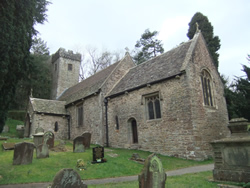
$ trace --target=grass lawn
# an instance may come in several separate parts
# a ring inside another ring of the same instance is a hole
[[[6,151],[0,150],[0,184],[15,184],[20,183],[43,182],[52,182],[56,173],[63,168],[71,168],[77,170],[77,171],[83,180],[113,177],[137,175],[141,172],[143,165],[133,161],[129,160],[133,153],[138,153],[140,157],[145,159],[152,153],[143,151],[112,148],[105,148],[105,157],[108,161],[105,163],[95,164],[91,164],[92,159],[92,148],[96,145],[91,145],[91,149],[87,149],[84,153],[72,153],[73,147],[72,141],[66,141],[66,152],[60,152],[50,151],[50,157],[45,159],[36,159],[36,151],[34,151],[33,160],[32,164],[26,165],[12,165],[13,159],[13,150]],[[190,174],[179,176],[168,177],[166,183],[166,187],[191,187],[200,187],[204,188],[217,187],[217,183],[212,183],[207,180],[212,179],[212,172],[201,172],[203,173]],[[181,159],[159,155],[162,162],[163,166],[166,171],[188,167],[198,165],[213,163],[213,161],[211,160],[201,162]],[[23,122],[9,119],[6,123],[11,128],[9,133],[0,134],[0,137],[7,137],[8,141],[0,141],[0,146],[4,142],[13,143],[24,142],[33,142],[33,139],[18,139],[16,132],[16,124],[23,124]],[[89,185],[90,188],[96,187],[113,188],[129,188],[138,187],[138,181],[128,182],[115,184],[93,185]],[[86,170],[80,172],[76,167],[77,159],[84,159]],[[59,141],[55,141],[55,146],[59,144]]]
[[[167,177],[166,184],[165,184],[167,188],[218,188],[218,184],[221,184],[219,183],[209,181],[212,179],[212,173],[211,171],[207,171],[207,172],[196,173],[183,175],[181,176],[175,176]],[[88,185],[88,188],[137,188],[140,186],[139,185],[138,181],[132,181],[134,182],[115,183],[111,184],[93,185]],[[226,183],[229,185],[243,186],[245,184],[230,183]]]
[[[152,153],[143,151],[109,148],[105,148],[105,157],[108,161],[105,163],[95,164],[91,164],[92,158],[92,149],[88,149],[83,153],[72,153],[73,147],[72,141],[67,141],[66,146],[67,152],[58,152],[50,151],[50,157],[43,159],[36,159],[36,154],[34,150],[33,160],[32,164],[26,165],[12,165],[13,159],[13,150],[7,151],[0,151],[0,174],[2,177],[0,180],[0,184],[26,183],[31,182],[51,182],[58,171],[63,168],[71,168],[76,169],[76,164],[78,159],[83,159],[85,162],[86,170],[82,171],[78,171],[82,179],[92,179],[114,177],[134,175],[138,175],[141,171],[143,167],[143,165],[133,161],[129,160],[133,153],[138,153],[140,157],[145,159]],[[165,170],[170,170],[182,168],[190,166],[207,164],[213,161],[206,161],[200,162],[189,160],[185,160],[166,156],[158,155],[161,159]],[[24,141],[29,142],[33,141],[30,139],[17,139],[9,138],[7,142],[11,143],[16,143]],[[116,157],[111,157],[115,154],[119,156]],[[1,145],[5,141],[0,141]],[[59,144],[59,142],[55,142],[55,145]],[[95,147],[93,144],[91,147]]]

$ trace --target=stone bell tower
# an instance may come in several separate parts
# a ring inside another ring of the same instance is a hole
[[[55,100],[56,99],[67,89],[71,87],[79,82],[80,65],[81,61],[81,54],[78,53],[74,54],[73,51],[66,51],[65,49],[61,48],[56,52],[56,53],[52,55],[52,62],[51,60],[52,66],[52,82],[51,99]]]

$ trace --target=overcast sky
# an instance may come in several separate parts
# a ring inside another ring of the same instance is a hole
[[[135,42],[140,39],[142,33],[148,28],[152,31],[159,31],[158,38],[162,40],[165,52],[188,40],[186,35],[189,27],[188,24],[195,13],[200,12],[208,18],[214,28],[214,35],[220,36],[221,44],[219,62],[219,72],[232,80],[235,74],[237,76],[245,75],[241,70],[243,64],[250,66],[246,58],[250,51],[250,0],[168,0],[52,0],[52,4],[48,6],[47,16],[48,21],[42,25],[37,25],[36,28],[40,33],[39,37],[46,41],[52,55],[61,47],[70,50],[78,50],[90,45],[96,47],[101,50],[106,49],[110,51],[117,51],[124,50],[127,46],[130,50],[134,49]]]

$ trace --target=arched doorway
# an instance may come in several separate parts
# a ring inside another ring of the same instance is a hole
[[[130,118],[128,122],[128,135],[129,133],[128,137],[131,144],[137,144],[138,142],[138,136],[137,123],[135,119],[134,118]]]
[[[137,124],[135,119],[133,119],[131,123],[132,129],[132,133],[133,143],[138,143],[138,135],[137,128]]]

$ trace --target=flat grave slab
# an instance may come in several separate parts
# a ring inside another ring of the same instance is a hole
[[[15,144],[16,143],[2,143],[3,149],[6,150],[14,150]]]

